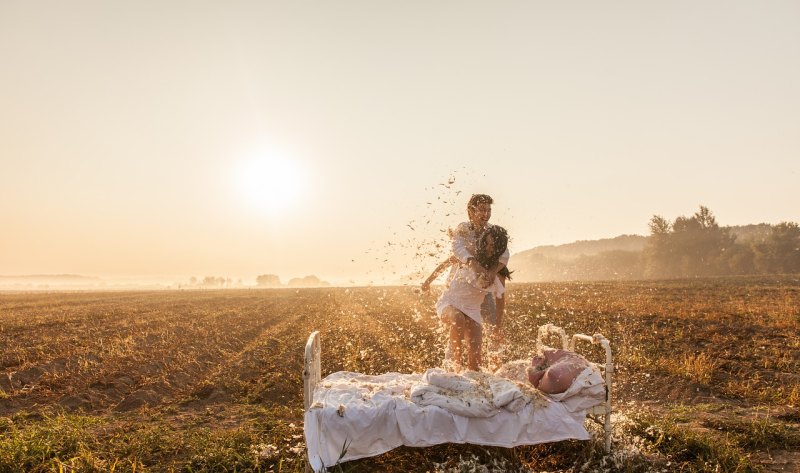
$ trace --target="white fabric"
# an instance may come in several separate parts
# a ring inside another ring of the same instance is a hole
[[[530,358],[525,360],[515,360],[507,362],[500,366],[494,373],[497,377],[505,378],[523,383],[529,383],[527,368],[531,366],[531,362]]]
[[[588,367],[581,371],[567,390],[563,393],[551,394],[547,395],[553,399],[562,403],[570,412],[574,412],[587,409],[604,401],[606,395],[603,377],[594,369]]]
[[[474,257],[476,253],[476,244],[477,236],[470,222],[462,222],[457,226],[453,235],[452,244],[453,253],[460,262],[466,264],[469,257]]]
[[[498,277],[494,278],[492,285],[487,288],[481,288],[473,271],[465,266],[459,265],[455,272],[453,277],[448,286],[438,299],[436,306],[437,313],[440,317],[447,307],[451,306],[468,316],[481,325],[483,321],[481,310],[481,306],[487,293],[492,293],[496,299],[503,296],[505,289]]]
[[[468,380],[466,385],[459,385],[461,381],[440,379],[445,382],[441,384],[429,383],[424,375],[420,383],[412,386],[411,395],[411,401],[420,406],[436,406],[446,410],[453,414],[465,417],[490,417],[497,412],[488,393],[483,388],[479,383]],[[452,388],[446,387],[449,384]]]
[[[520,386],[510,380],[496,377],[489,381],[489,387],[492,394],[493,404],[498,408],[502,408],[510,412],[519,412],[529,401],[531,403],[530,394],[523,391]]]
[[[454,414],[466,417],[489,417],[498,413],[498,409],[504,409],[513,412],[517,412],[523,408],[526,403],[535,401],[527,397],[521,388],[510,380],[484,373],[471,371],[466,372],[462,375],[435,368],[426,371],[420,383],[412,387],[411,394],[411,400],[420,406],[433,405],[446,409]]]
[[[550,399],[523,384],[483,373],[468,373],[463,376],[448,374],[440,370],[430,370],[424,374],[407,374],[391,373],[375,376],[349,372],[336,372],[323,379],[315,388],[312,405],[305,415],[305,434],[310,463],[315,472],[342,462],[381,454],[399,446],[427,446],[445,443],[465,443],[509,447],[573,439],[586,440],[590,437],[584,426],[585,411],[568,411],[564,404]],[[455,413],[453,409],[431,404],[427,405],[414,402],[412,393],[418,390],[432,391],[424,385],[439,387],[438,394],[444,396],[444,389],[450,389],[458,395],[464,395],[477,385],[483,385],[483,397],[495,413],[487,416],[466,416]]]

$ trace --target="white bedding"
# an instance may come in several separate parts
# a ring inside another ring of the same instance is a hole
[[[342,462],[381,454],[399,446],[427,446],[445,443],[467,443],[508,447],[574,439],[585,440],[591,437],[584,427],[585,411],[569,409],[565,403],[546,396],[525,384],[483,373],[467,373],[461,376],[435,369],[422,374],[387,373],[380,375],[368,375],[350,372],[336,372],[321,380],[314,390],[312,403],[305,415],[305,432],[310,464],[315,471]],[[574,402],[580,398],[582,390],[569,396]],[[595,398],[577,404],[597,404]]]

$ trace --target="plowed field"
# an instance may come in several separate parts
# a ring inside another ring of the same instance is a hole
[[[140,292],[0,294],[0,471],[302,471],[304,466],[302,378],[303,348],[310,331],[321,331],[324,374],[342,369],[370,373],[422,371],[440,364],[445,346],[433,309],[437,291],[427,295],[406,287]],[[525,358],[533,354],[537,327],[547,322],[563,326],[569,332],[602,333],[612,342],[617,368],[613,402],[617,412],[613,455],[604,455],[599,442],[571,442],[511,449],[451,444],[421,449],[401,448],[372,459],[351,462],[336,468],[345,471],[797,471],[800,445],[800,283],[797,278],[781,278],[622,283],[513,284],[509,287],[503,360]]]

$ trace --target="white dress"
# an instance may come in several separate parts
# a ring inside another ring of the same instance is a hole
[[[482,324],[481,305],[487,293],[492,293],[497,298],[501,298],[505,290],[497,275],[489,287],[484,289],[479,286],[475,273],[464,265],[458,265],[454,272],[448,286],[438,300],[436,306],[437,314],[441,317],[447,307],[451,306],[473,319],[479,324]]]

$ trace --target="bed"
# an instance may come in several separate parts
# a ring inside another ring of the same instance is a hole
[[[546,396],[514,375],[513,363],[500,375],[470,372],[462,374],[448,373],[436,368],[414,374],[388,373],[373,375],[342,371],[321,377],[321,346],[319,332],[312,332],[305,347],[304,384],[304,429],[309,467],[318,472],[339,463],[382,454],[402,445],[422,447],[445,443],[464,443],[508,447],[554,442],[568,439],[587,440],[592,438],[585,425],[587,419],[603,424],[604,448],[609,453],[611,446],[611,394],[613,363],[610,342],[602,335],[573,334],[570,338],[562,328],[548,323],[538,329],[537,347],[553,346],[554,339],[563,350],[575,351],[581,341],[602,347],[605,353],[605,363],[588,362],[591,367],[563,394]]]

